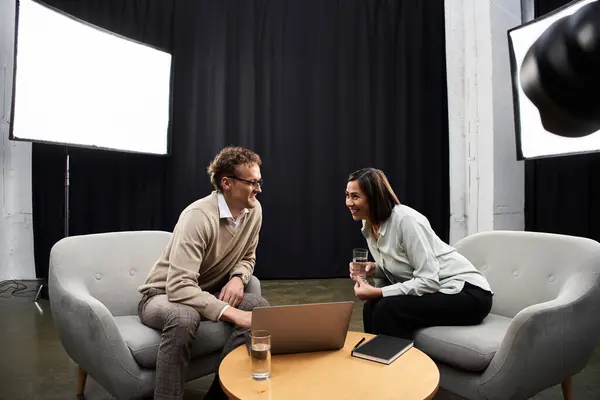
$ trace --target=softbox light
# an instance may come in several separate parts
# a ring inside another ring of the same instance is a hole
[[[171,54],[120,36],[70,16],[32,0],[21,0],[17,3],[15,46],[15,75],[10,132],[10,139],[82,147],[161,155],[169,154]]]
[[[600,151],[600,3],[596,0],[577,0],[550,13],[508,31],[513,91],[516,142],[518,160],[587,153]]]

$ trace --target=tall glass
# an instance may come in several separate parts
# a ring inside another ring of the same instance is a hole
[[[354,248],[353,251],[353,256],[352,260],[359,268],[358,276],[362,279],[366,279],[366,269],[368,258],[368,250],[363,248]]]
[[[251,350],[252,372],[252,378],[256,380],[265,380],[270,378],[271,368],[271,337],[270,332],[263,330],[256,330],[251,332]]]

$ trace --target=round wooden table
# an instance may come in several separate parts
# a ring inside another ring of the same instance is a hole
[[[387,365],[357,358],[350,355],[351,350],[362,337],[370,338],[374,335],[357,332],[348,332],[344,348],[340,350],[272,356],[271,379],[263,381],[254,381],[251,376],[251,359],[244,344],[225,357],[219,368],[219,374],[221,386],[230,399],[248,400],[257,399],[273,400],[312,399],[393,399],[416,400],[431,399],[436,394],[439,384],[439,371],[436,365],[426,354],[415,348],[410,349],[391,364]]]

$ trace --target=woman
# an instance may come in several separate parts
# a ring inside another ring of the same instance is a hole
[[[365,302],[363,316],[364,329],[366,333],[383,334],[412,339],[416,330],[429,326],[444,325],[471,325],[480,323],[489,313],[492,305],[492,291],[485,277],[463,256],[439,238],[432,229],[427,218],[415,210],[400,203],[383,172],[373,168],[365,168],[351,174],[347,182],[346,195],[346,205],[355,221],[363,220],[362,230],[375,263],[350,263],[350,276],[355,282],[355,295]],[[365,276],[373,278],[374,286],[358,276],[362,269],[367,271]]]

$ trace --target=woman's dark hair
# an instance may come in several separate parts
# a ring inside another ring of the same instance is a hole
[[[373,168],[364,168],[349,174],[348,182],[357,180],[361,190],[366,196],[369,208],[369,218],[372,224],[377,225],[388,219],[395,205],[401,204],[400,203],[389,182],[383,171]]]

